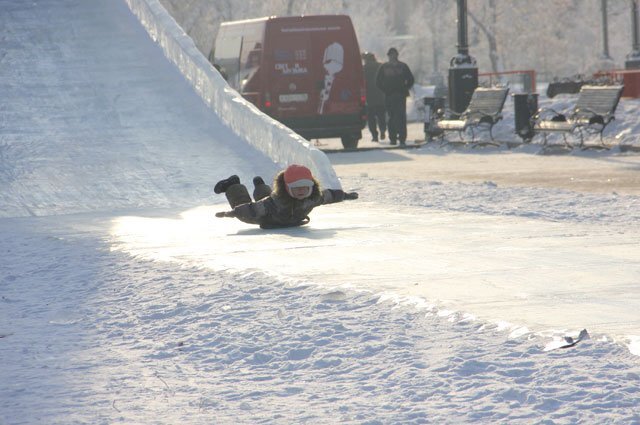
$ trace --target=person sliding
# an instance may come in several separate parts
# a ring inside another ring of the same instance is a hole
[[[309,214],[314,208],[321,205],[357,199],[359,195],[355,192],[348,193],[338,189],[321,189],[318,182],[307,167],[300,165],[292,164],[276,175],[273,184],[273,191],[260,176],[254,177],[253,202],[245,185],[241,183],[238,175],[233,175],[226,179],[219,181],[213,189],[216,194],[224,193],[230,205],[233,210],[215,213],[217,218],[232,217],[250,224],[256,224],[263,228],[275,228],[300,226],[306,224],[310,221]]]

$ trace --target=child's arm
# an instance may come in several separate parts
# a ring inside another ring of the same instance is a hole
[[[347,193],[342,190],[338,189],[326,189],[322,191],[323,204],[328,204],[333,203],[340,202],[344,200],[353,200],[358,199],[358,192],[351,192]]]
[[[357,192],[352,192],[346,193],[345,191],[344,195],[344,199],[347,200],[354,200],[359,198],[359,196]]]

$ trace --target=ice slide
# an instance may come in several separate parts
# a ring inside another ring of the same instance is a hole
[[[296,162],[308,165],[325,185],[339,187],[340,183],[325,155],[285,127],[263,115],[231,90],[156,0],[129,1],[130,9],[124,1],[98,0],[88,2],[76,0],[30,2],[8,0],[3,2],[0,18],[4,33],[0,72],[3,115],[0,148],[0,217],[37,216],[146,207],[179,207],[212,203],[214,181],[234,173],[250,179],[255,173],[269,178],[285,163]]]

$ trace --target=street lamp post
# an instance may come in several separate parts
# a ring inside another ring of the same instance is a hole
[[[625,63],[625,69],[636,69],[640,68],[640,38],[638,26],[638,7],[637,0],[631,0],[632,34],[633,44],[631,53],[627,55],[627,59]]]
[[[469,54],[468,37],[467,14],[467,4],[466,0],[457,0],[457,38],[458,42],[457,46],[458,50],[458,55],[451,60],[456,65],[471,64],[475,65],[475,61]]]
[[[602,20],[603,44],[603,59],[607,60],[611,60],[609,51],[608,28],[607,5],[607,0],[601,0]]]
[[[458,42],[457,47],[457,55],[452,58],[450,62],[449,75],[449,107],[456,115],[460,115],[468,107],[473,91],[478,87],[478,70],[475,59],[469,55],[467,17],[467,4],[466,0],[457,0],[457,10],[458,14],[457,23]]]
[[[600,60],[600,66],[599,64],[601,70],[614,69],[615,65],[613,60],[610,55],[609,47],[608,26],[608,11],[607,13],[608,5],[608,0],[601,0],[602,24],[603,47],[603,51]]]

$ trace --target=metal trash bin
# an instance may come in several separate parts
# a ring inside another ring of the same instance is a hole
[[[538,93],[514,93],[512,95],[514,103],[514,112],[515,130],[516,134],[522,138],[525,143],[529,143],[535,134],[531,119],[535,114],[538,109]]]
[[[445,106],[445,97],[423,97],[424,113],[424,125],[425,141],[429,142],[434,138],[442,134],[442,130],[437,129],[435,125],[438,120],[443,118]]]
[[[473,67],[462,67],[458,68],[453,68],[449,69],[449,79],[448,84],[449,92],[449,108],[452,114],[452,117],[457,119],[465,110],[468,106],[474,91],[478,86],[478,69]]]

